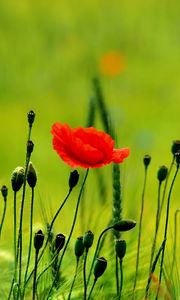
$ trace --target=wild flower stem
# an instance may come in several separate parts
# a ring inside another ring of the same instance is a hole
[[[90,298],[92,294],[94,287],[97,281],[97,278],[94,278],[94,281],[92,286],[88,297],[87,300],[90,300]]]
[[[118,261],[118,257],[116,252],[115,255],[115,262],[116,266],[115,264],[116,269],[115,267],[116,281],[116,287],[117,299],[119,300],[120,298],[120,294],[119,279],[119,274]]]
[[[120,276],[121,274],[120,279],[120,283],[119,294],[119,298],[118,299],[120,300],[121,298],[123,283],[123,259],[121,259],[119,260],[120,270]]]
[[[88,251],[90,249],[86,248],[84,259],[83,270],[83,274],[84,288],[84,298],[82,299],[86,300],[87,289],[86,274],[86,266]]]
[[[36,290],[36,282],[37,272],[38,260],[38,256],[39,250],[36,249],[35,256],[34,272],[33,287],[33,293],[32,300],[35,300]]]
[[[134,299],[135,292],[137,280],[138,274],[139,261],[140,249],[141,239],[142,223],[144,207],[144,200],[145,192],[147,177],[147,169],[148,169],[146,165],[145,167],[145,171],[143,187],[142,194],[141,204],[141,208],[139,224],[138,242],[137,248],[136,265],[135,276],[133,290],[132,300]]]
[[[6,212],[7,202],[5,199],[4,203],[4,207],[1,221],[0,228],[0,238],[1,236],[2,229],[4,222]]]
[[[48,244],[50,237],[52,228],[56,219],[58,216],[61,210],[65,204],[70,195],[72,191],[72,189],[69,189],[69,191],[67,195],[61,205],[58,209],[52,220],[50,225],[48,229],[48,235],[44,246],[39,256],[38,257],[38,263],[39,263],[41,259]],[[29,281],[34,272],[34,268],[29,275],[25,283],[26,286]]]
[[[174,220],[174,240],[173,253],[173,257],[171,270],[171,274],[173,274],[175,262],[176,262],[176,256],[177,240],[177,218],[178,214],[180,211],[180,209],[178,209],[175,211]]]
[[[61,266],[62,261],[66,250],[72,235],[75,225],[77,217],[79,206],[83,190],[84,186],[86,182],[87,177],[89,172],[89,169],[87,169],[82,185],[80,190],[77,202],[74,216],[73,221],[70,232],[69,236],[65,245],[63,249],[63,251],[57,267],[58,272],[59,271]],[[55,275],[55,277],[53,281],[52,285],[50,289],[46,299],[48,299],[51,293],[56,280],[57,275]]]
[[[34,203],[34,188],[32,188],[31,191],[32,195],[31,193],[31,199],[30,216],[30,222],[29,235],[30,233],[29,238],[29,245],[28,250],[29,248],[27,261],[26,268],[24,278],[24,285],[23,292],[23,296],[24,298],[25,288],[25,284],[28,272],[30,261],[31,253],[32,243],[33,227],[33,219]]]
[[[76,262],[76,267],[74,276],[71,287],[69,292],[68,299],[66,300],[70,300],[71,296],[75,281],[77,276],[79,263],[79,257],[77,257]]]
[[[176,177],[178,173],[179,168],[179,164],[177,164],[177,166],[176,171],[171,184],[168,196],[167,203],[166,214],[166,218],[164,232],[164,240],[163,240],[164,242],[162,251],[162,255],[160,267],[159,282],[159,284],[156,296],[156,300],[158,299],[159,291],[161,283],[162,277],[163,268],[164,258],[166,244],[167,236],[168,226],[169,220],[169,216],[170,202],[171,194]]]

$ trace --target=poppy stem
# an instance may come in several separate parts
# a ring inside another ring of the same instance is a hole
[[[83,190],[84,186],[86,182],[87,177],[89,172],[89,169],[87,169],[82,185],[80,190],[76,206],[73,222],[71,228],[70,233],[64,248],[63,247],[63,251],[57,267],[57,272],[59,272],[64,255],[70,240],[74,229],[77,217],[79,206]],[[57,275],[57,273],[56,273],[51,287],[48,294],[46,299],[48,299],[52,291],[54,285],[56,281]]]
[[[95,285],[97,281],[97,278],[94,278],[94,281],[92,286],[87,300],[90,300],[91,295],[93,291]]]
[[[84,287],[84,300],[86,300],[87,289],[86,274],[86,264],[87,260],[88,248],[86,248],[84,259],[83,269],[83,273]]]
[[[0,226],[0,236],[1,238],[1,234],[4,221],[6,212],[7,202],[5,198],[4,199],[4,206],[3,213]]]
[[[119,260],[120,268],[120,275],[121,273],[120,281],[119,296],[119,300],[121,299],[122,290],[123,284],[123,259],[121,259]]]
[[[171,274],[173,274],[175,262],[176,262],[176,256],[177,240],[177,218],[178,214],[180,211],[180,209],[178,209],[175,211],[174,220],[174,242],[173,253],[173,257],[171,270]]]
[[[70,290],[68,297],[68,299],[66,300],[70,300],[71,296],[75,281],[77,276],[79,263],[79,257],[77,257],[76,263],[76,267],[74,276]]]
[[[39,250],[36,249],[35,255],[35,259],[34,272],[33,287],[33,293],[32,300],[35,300],[36,290],[36,282],[37,272],[38,260],[38,256]]]
[[[118,261],[118,257],[116,253],[115,254],[115,268],[116,280],[116,284],[117,298],[119,300],[120,298],[120,294],[119,279],[119,274]]]

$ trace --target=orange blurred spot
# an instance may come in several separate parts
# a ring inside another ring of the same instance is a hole
[[[115,76],[123,72],[124,70],[125,65],[124,61],[124,57],[119,53],[115,51],[111,51],[106,53],[100,58],[99,66],[101,74],[105,75],[114,76]]]

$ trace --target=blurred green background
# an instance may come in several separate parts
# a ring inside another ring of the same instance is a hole
[[[180,37],[179,33],[180,23],[180,3],[174,0],[168,1],[143,0],[103,1],[99,0],[69,1],[1,0],[0,5],[0,120],[1,124],[0,137],[1,142],[0,153],[0,183],[10,185],[10,176],[13,169],[18,165],[24,164],[27,129],[26,115],[29,110],[34,109],[36,116],[32,136],[35,146],[32,160],[38,171],[38,185],[37,198],[47,207],[57,208],[57,203],[61,202],[67,190],[67,181],[70,169],[59,159],[56,153],[52,150],[50,130],[52,124],[56,121],[66,122],[75,127],[85,125],[89,98],[92,92],[92,78],[99,73],[107,105],[114,120],[120,146],[127,146],[131,148],[131,156],[123,166],[124,200],[125,213],[129,212],[129,217],[136,218],[139,212],[143,173],[142,156],[148,152],[152,157],[151,174],[149,181],[147,208],[147,216],[150,208],[155,207],[157,186],[156,173],[158,167],[163,164],[169,165],[171,160],[170,149],[172,140],[179,138],[180,128],[179,118],[180,112],[180,61],[179,57],[180,49]],[[99,64],[102,56],[111,51],[117,51],[124,58],[124,69],[117,76],[109,76],[99,71]],[[173,208],[177,208],[177,186]],[[93,190],[90,190],[89,198],[94,197]],[[102,127],[98,122],[98,128]],[[108,166],[105,171],[109,172]]]

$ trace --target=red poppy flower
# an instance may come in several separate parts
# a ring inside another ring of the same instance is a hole
[[[52,127],[51,132],[53,136],[53,147],[64,162],[73,167],[94,168],[98,168],[108,164],[112,162],[117,163],[121,163],[129,154],[129,149],[125,148],[119,149],[114,149],[114,141],[111,136],[106,133],[99,131],[92,127],[84,128],[80,127],[76,128],[70,128],[67,124],[63,124],[56,122]]]

